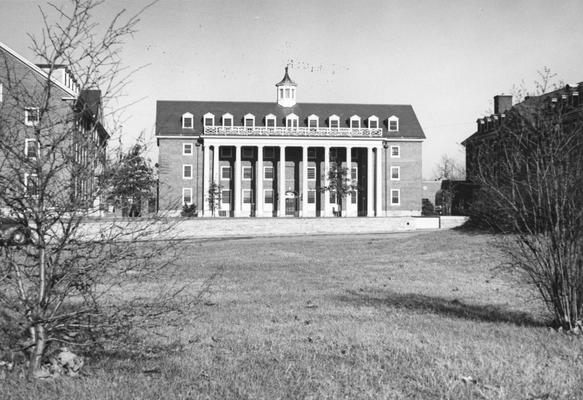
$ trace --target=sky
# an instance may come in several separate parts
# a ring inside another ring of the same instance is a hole
[[[536,0],[417,0],[160,0],[143,12],[137,33],[127,39],[122,53],[123,61],[129,68],[139,68],[126,87],[121,103],[130,105],[123,112],[123,144],[130,145],[141,132],[152,145],[151,159],[158,160],[155,145],[155,109],[157,100],[275,101],[275,85],[283,76],[285,66],[289,65],[290,76],[298,85],[297,102],[399,104],[412,104],[427,138],[423,145],[423,178],[432,179],[435,167],[444,153],[463,162],[465,156],[461,142],[475,131],[476,119],[492,112],[492,97],[508,92],[522,83],[533,90],[538,71],[548,66],[565,84],[583,82],[583,0],[544,1]],[[0,0],[0,41],[34,62],[28,34],[40,34],[42,20],[38,6],[46,7],[46,2],[34,0]],[[110,0],[94,12],[95,21],[106,25],[117,11],[125,9],[129,15],[140,11],[147,2],[143,0]],[[53,0],[58,5],[69,0]]]

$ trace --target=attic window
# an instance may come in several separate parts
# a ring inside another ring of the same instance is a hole
[[[379,125],[379,121],[378,117],[374,116],[369,117],[368,120],[368,128],[371,129],[377,129]]]
[[[398,131],[399,129],[399,121],[398,117],[394,116],[389,117],[388,122],[388,130],[391,131]]]
[[[272,128],[276,126],[276,119],[275,115],[271,114],[269,114],[265,117],[266,125],[267,127],[271,127]]]
[[[286,118],[286,127],[289,128],[297,128],[298,126],[298,116],[292,113],[293,114],[289,114]]]
[[[339,128],[339,118],[337,115],[333,115],[329,117],[329,127],[335,129]]]
[[[214,114],[210,113],[208,113],[204,115],[204,126],[207,127],[214,127]]]
[[[249,113],[244,116],[244,126],[248,128],[254,128],[255,124],[255,116],[252,114]]]
[[[228,127],[232,128],[233,126],[233,116],[229,113],[227,113],[222,116],[222,126],[224,127]]]
[[[185,129],[192,129],[193,127],[193,114],[189,113],[184,113],[182,116],[182,128]]]
[[[355,115],[350,118],[350,127],[354,129],[354,128],[359,129],[361,125],[360,123],[361,121],[360,117],[356,115]]]
[[[318,128],[319,124],[319,117],[313,114],[308,117],[308,127],[311,128]]]

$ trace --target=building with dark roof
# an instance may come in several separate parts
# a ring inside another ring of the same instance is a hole
[[[421,146],[425,136],[411,105],[297,103],[297,84],[290,78],[287,68],[284,77],[276,86],[276,102],[157,101],[156,134],[159,149],[160,209],[180,209],[183,204],[196,204],[204,216],[212,213],[209,190],[220,185],[220,201],[215,214],[222,216],[280,216],[322,217],[335,215],[358,216],[420,215],[421,209]],[[348,169],[355,190],[338,206],[333,194],[320,189],[328,185],[328,172],[334,162]]]

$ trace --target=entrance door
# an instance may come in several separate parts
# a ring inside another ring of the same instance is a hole
[[[295,198],[286,198],[286,210],[285,215],[288,216],[296,216],[297,214],[297,199]]]

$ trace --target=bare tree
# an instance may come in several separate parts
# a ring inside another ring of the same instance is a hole
[[[177,257],[172,242],[154,243],[144,247],[141,242],[166,235],[172,227],[156,219],[134,223],[85,223],[88,217],[99,210],[108,133],[101,122],[108,100],[116,99],[127,80],[127,71],[121,65],[120,52],[125,38],[133,33],[139,20],[139,14],[125,18],[125,11],[118,13],[110,24],[102,28],[91,16],[103,0],[70,0],[68,7],[48,6],[58,19],[53,23],[43,10],[44,25],[41,37],[32,37],[34,53],[42,62],[42,73],[35,69],[23,69],[7,51],[0,54],[3,89],[0,128],[0,206],[27,231],[28,244],[16,246],[6,245],[1,248],[0,279],[0,347],[27,353],[29,377],[43,375],[43,361],[52,347],[63,344],[83,347],[107,344],[133,335],[137,327],[156,323],[152,316],[167,318],[183,310],[190,300],[180,297],[186,283],[174,284],[168,268]]]
[[[535,287],[554,318],[555,323],[564,328],[578,331],[582,329],[583,311],[583,112],[577,100],[565,99],[560,95],[553,100],[550,95],[534,98],[515,107],[510,111],[495,136],[479,144],[476,179],[482,188],[477,197],[479,204],[477,216],[498,230],[511,235],[503,235],[504,240],[502,246],[509,258],[509,266],[521,278]]]
[[[440,206],[444,215],[452,215],[452,208],[457,189],[456,182],[465,180],[465,168],[460,161],[445,154],[444,154],[434,168],[434,179],[443,181],[441,187],[436,196],[436,205]]]
[[[324,192],[328,192],[332,194],[338,207],[338,216],[342,215],[342,210],[346,197],[354,192],[357,186],[351,178],[350,172],[348,168],[344,167],[337,161],[333,160],[327,173],[328,175],[328,185],[320,187],[320,190]]]

